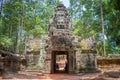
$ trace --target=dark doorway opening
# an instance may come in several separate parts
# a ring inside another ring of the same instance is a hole
[[[53,62],[52,60],[53,63],[52,64],[53,68],[52,66],[52,72],[55,73],[68,73],[68,67],[69,69],[68,61],[69,63],[68,56],[68,52],[66,51],[54,51],[52,52],[52,56]]]

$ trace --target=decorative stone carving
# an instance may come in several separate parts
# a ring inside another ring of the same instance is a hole
[[[90,52],[92,51],[96,51],[97,49],[96,44],[94,38],[95,37],[91,37],[87,39],[83,39],[80,37],[73,34],[73,28],[72,21],[68,12],[67,11],[67,10],[63,4],[59,4],[55,9],[55,11],[52,16],[52,20],[51,18],[48,30],[48,37],[47,35],[43,35],[40,43],[42,44],[40,48],[39,62],[38,64],[44,68],[44,72],[47,73],[52,73],[54,69],[53,70],[54,66],[53,64],[54,62],[54,55],[56,55],[52,52],[57,51],[63,51],[68,52],[68,63],[69,67],[68,69],[68,73],[79,72],[81,66],[89,67],[93,67],[94,66],[95,58],[94,54],[96,54],[96,52]],[[83,55],[83,50],[89,50],[84,54]],[[90,61],[90,64],[88,64],[88,61]]]
[[[70,68],[69,66],[69,71],[75,71],[75,66],[78,73],[80,71],[78,70],[82,67],[80,66],[88,66],[88,61],[91,61],[90,64],[93,65],[95,61],[93,60],[95,60],[94,53],[87,52],[86,54],[82,54],[82,50],[86,49],[92,51],[90,50],[95,51],[96,49],[96,44],[94,38],[95,37],[91,37],[87,39],[83,39],[78,36],[74,35],[72,29],[73,31],[72,19],[71,21],[70,16],[65,7],[63,4],[59,4],[56,8],[54,14],[53,12],[52,18],[50,22],[49,29],[48,28],[49,34],[49,39],[45,39],[46,41],[46,49],[45,49],[47,54],[46,55],[46,59],[45,64],[52,65],[51,62],[52,64],[52,51],[54,50],[61,51],[59,50],[64,50],[69,52],[69,64]],[[46,67],[46,68],[49,73],[52,68],[53,67]],[[49,60],[49,64],[48,62]],[[77,62],[74,62],[75,61]]]

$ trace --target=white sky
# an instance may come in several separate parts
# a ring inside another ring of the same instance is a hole
[[[59,0],[62,1],[62,2],[67,8],[71,5],[70,4],[69,0]]]

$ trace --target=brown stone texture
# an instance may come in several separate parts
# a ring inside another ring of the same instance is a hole
[[[66,8],[63,4],[58,4],[54,11],[51,19],[50,22],[48,30],[48,35],[46,34],[41,36],[41,40],[36,42],[40,42],[40,54],[37,55],[40,57],[37,57],[38,59],[33,60],[35,64],[43,69],[43,72],[46,73],[54,73],[55,71],[55,60],[56,60],[55,56],[56,56],[54,52],[60,52],[58,53],[67,55],[67,73],[76,73],[80,72],[80,68],[91,69],[89,68],[94,68],[96,67],[95,63],[97,52],[97,47],[94,36],[90,37],[91,38],[84,39],[76,35],[74,35],[73,30],[73,26],[71,17]],[[38,60],[37,63],[35,63],[35,60]],[[31,65],[32,67],[34,66],[32,65]],[[31,64],[30,62],[29,64]]]

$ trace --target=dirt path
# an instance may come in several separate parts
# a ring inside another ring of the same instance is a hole
[[[62,74],[46,74],[42,75],[39,73],[32,73],[34,72],[30,73],[27,72],[23,73],[15,73],[17,74],[13,73],[5,74],[1,77],[4,79],[10,79],[14,80],[12,79],[17,80],[28,80],[32,79],[39,80],[80,80],[80,76],[76,75]]]
[[[106,78],[104,77],[106,76],[101,76],[100,77],[101,73],[89,73],[85,74],[81,73],[82,74],[75,75],[71,74],[73,75],[67,74],[45,74],[43,75],[39,73],[31,72],[20,72],[18,73],[8,73],[3,75],[1,79],[0,77],[0,80],[5,80],[3,79],[7,80],[5,79],[16,80],[118,80],[120,79]]]

